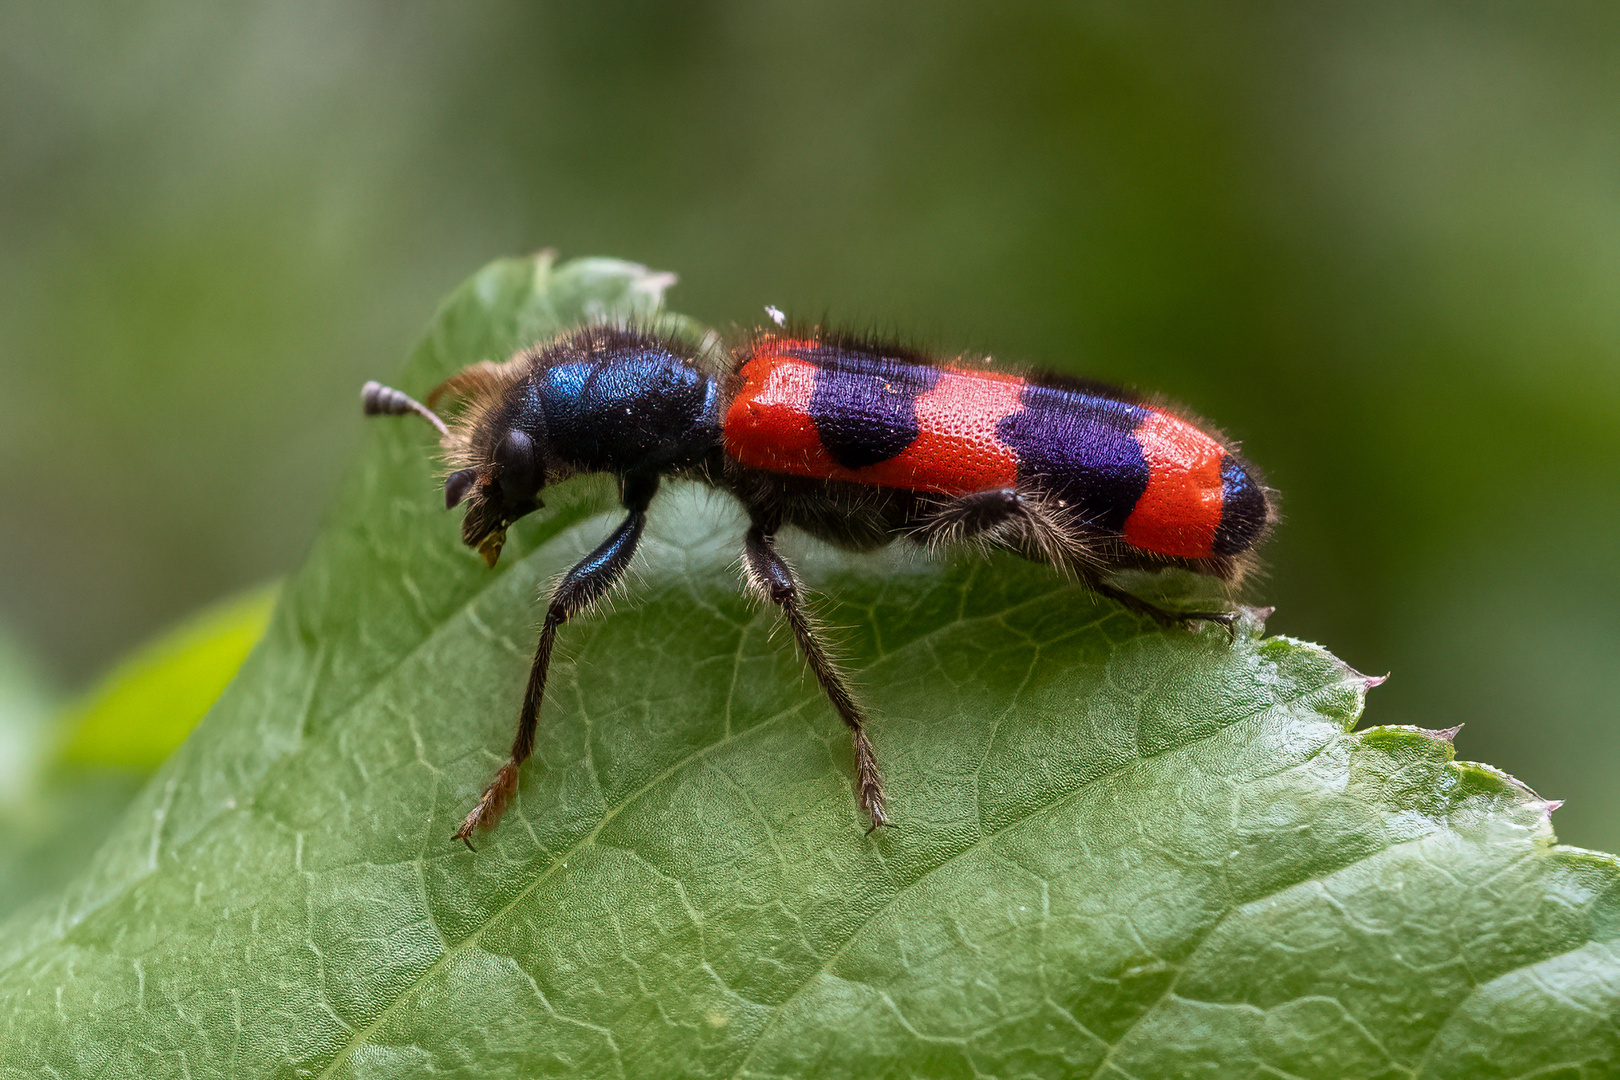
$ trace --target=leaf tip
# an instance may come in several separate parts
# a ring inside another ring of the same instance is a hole
[[[1351,680],[1360,684],[1361,691],[1365,692],[1383,685],[1390,677],[1390,673],[1376,676],[1367,675],[1345,664]]]
[[[1266,622],[1275,611],[1275,606],[1256,607],[1242,606],[1239,610],[1238,617],[1228,628],[1234,639],[1240,632],[1250,637],[1257,638],[1264,636]]]

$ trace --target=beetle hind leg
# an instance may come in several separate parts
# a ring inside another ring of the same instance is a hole
[[[1096,561],[1083,530],[1076,528],[1072,516],[1050,506],[1039,497],[1013,488],[975,492],[927,506],[912,523],[912,536],[915,540],[935,549],[962,544],[1005,548],[1063,571],[1089,580],[1088,566]]]
[[[1069,516],[1048,506],[1040,497],[1009,488],[971,493],[932,507],[916,522],[913,536],[931,546],[946,546],[956,542],[978,543],[1009,548],[1028,558],[1054,566],[1081,579],[1093,591],[1114,600],[1131,611],[1151,617],[1162,626],[1192,628],[1197,621],[1221,624],[1235,641],[1237,615],[1233,612],[1171,611],[1104,582],[1102,574],[1107,565],[1089,550],[1084,534]]]
[[[1118,602],[1129,610],[1151,617],[1161,626],[1194,629],[1194,623],[1205,622],[1221,625],[1226,631],[1230,640],[1235,641],[1237,630],[1237,612],[1188,611],[1184,612],[1172,611],[1143,600],[1130,593],[1107,584],[1098,577],[1085,576],[1086,584],[1094,591]]]

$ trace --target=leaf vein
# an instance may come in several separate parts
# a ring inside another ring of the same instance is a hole
[[[1099,782],[1122,773],[1129,767],[1195,746],[1225,731],[1295,702],[1297,698],[1274,702],[1192,739],[1149,756],[1134,758],[1124,764],[1092,776],[1076,787],[1030,809],[993,832],[984,834],[902,887],[853,927],[843,943],[785,999],[773,1009],[772,1017],[762,1028],[753,1046],[730,1080],[738,1080],[771,1028],[793,1002],[821,976],[827,974],[864,929],[912,890],[961,858],[1013,829],[1069,800],[1088,792]]]

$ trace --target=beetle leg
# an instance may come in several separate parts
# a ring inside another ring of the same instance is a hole
[[[657,476],[626,478],[624,501],[630,512],[616,530],[596,549],[574,566],[552,591],[528,680],[516,734],[509,756],[452,837],[472,846],[469,839],[475,830],[495,826],[517,786],[519,766],[532,754],[538,718],[557,630],[564,623],[602,598],[622,577],[634,554],[646,524],[646,509],[657,486]]]
[[[1181,626],[1191,631],[1193,623],[1202,621],[1221,625],[1227,632],[1230,640],[1235,642],[1237,616],[1236,612],[1179,612],[1167,610],[1137,597],[1130,593],[1104,583],[1101,579],[1092,575],[1085,575],[1086,582],[1094,591],[1120,603],[1128,609],[1151,617],[1162,626],[1170,627]]]
[[[1098,594],[1111,598],[1132,611],[1149,616],[1163,626],[1180,626],[1191,629],[1194,622],[1205,621],[1223,626],[1234,641],[1236,634],[1236,614],[1232,612],[1174,612],[1105,583],[1097,569],[1084,559],[1084,540],[1064,519],[1044,510],[1038,500],[1013,489],[996,489],[961,496],[927,511],[917,526],[917,537],[930,544],[980,539],[1012,548],[1024,555],[1074,573]]]
[[[859,806],[870,820],[869,832],[889,823],[885,811],[886,797],[872,746],[866,731],[864,711],[851,693],[844,678],[827,653],[803,605],[802,592],[794,570],[774,549],[774,530],[757,521],[747,532],[745,544],[745,568],[750,584],[782,611],[804,658],[838,715],[852,732],[856,773],[855,786]]]
[[[1034,560],[1082,575],[1086,554],[1085,538],[1067,519],[1050,511],[1038,498],[1010,488],[974,492],[924,507],[913,521],[913,538],[932,547],[948,547],[961,542],[1008,548]]]

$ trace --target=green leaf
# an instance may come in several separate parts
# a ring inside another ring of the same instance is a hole
[[[233,597],[190,618],[143,647],[109,674],[85,701],[64,718],[58,761],[68,767],[148,770],[156,768],[179,745],[218,698],[264,632],[275,600],[276,588],[271,585]]]
[[[1010,557],[940,566],[900,552],[848,559],[805,544],[793,549],[864,688],[898,826],[868,837],[851,798],[848,736],[772,625],[735,587],[740,518],[726,500],[684,488],[660,496],[632,598],[568,630],[517,804],[475,855],[448,837],[506,751],[532,643],[538,593],[614,523],[606,484],[576,484],[513,536],[499,572],[462,547],[438,496],[425,424],[372,423],[366,448],[305,568],[287,585],[267,636],[217,706],[162,768],[87,870],[57,901],[0,929],[0,1076],[999,1076],[1607,1076],[1619,1069],[1620,908],[1614,859],[1554,845],[1546,803],[1500,772],[1456,762],[1443,732],[1353,728],[1369,681],[1315,645],[1264,636],[1252,614],[1231,646],[1221,631],[1166,632]],[[664,282],[627,263],[538,259],[495,263],[449,299],[402,379],[408,391],[591,314],[650,314]]]

